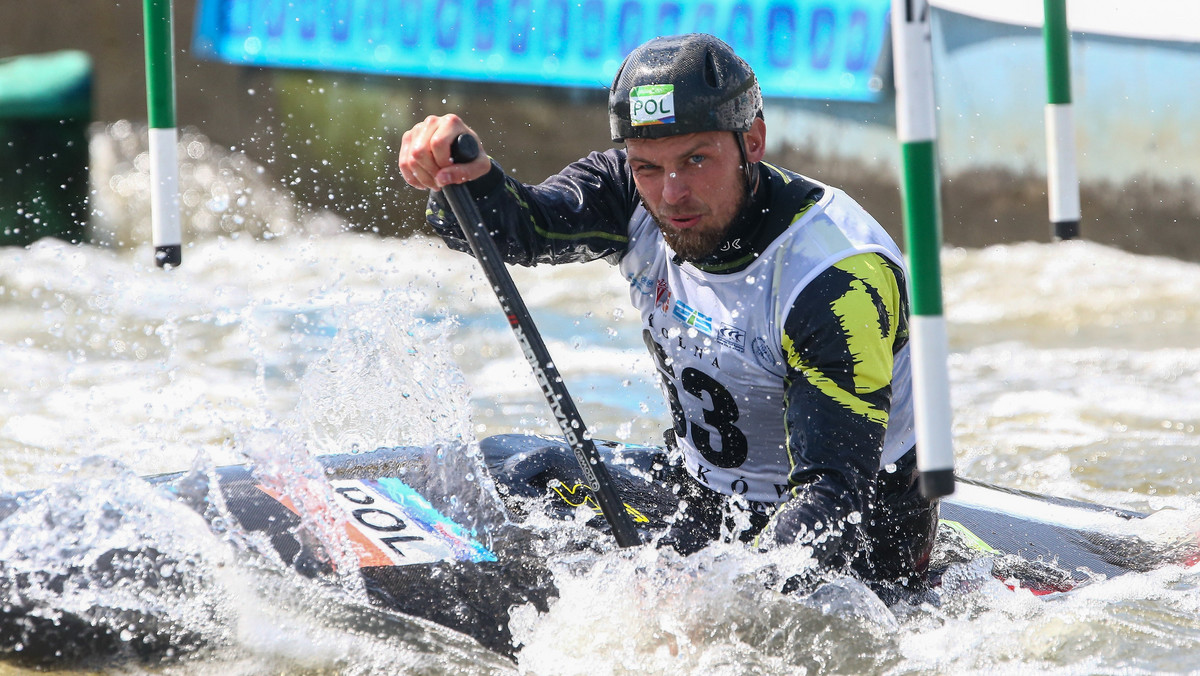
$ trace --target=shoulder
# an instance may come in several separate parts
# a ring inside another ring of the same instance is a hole
[[[793,334],[820,333],[823,327],[857,324],[853,318],[871,318],[872,324],[881,316],[894,318],[902,309],[905,302],[903,270],[887,257],[875,252],[864,252],[851,255],[834,262],[818,274],[797,294],[786,315],[785,330]]]
[[[884,256],[871,252],[853,255],[838,261],[821,272],[796,298],[784,322],[783,350],[788,367],[795,372],[817,373],[837,384],[844,391],[864,398],[864,405],[878,406],[880,402],[871,402],[867,393],[879,392],[892,383],[895,353],[907,342],[907,312],[900,270]]]
[[[839,279],[834,285],[849,288],[867,287],[882,295],[893,296],[903,290],[904,280],[902,268],[887,257],[877,252],[862,252],[844,258],[832,264],[822,275]]]
[[[806,208],[819,201],[832,188],[825,184],[785,168],[766,162],[761,162],[763,170],[762,176],[770,184],[773,205],[783,205]]]

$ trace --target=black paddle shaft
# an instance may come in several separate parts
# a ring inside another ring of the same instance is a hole
[[[447,185],[442,191],[463,231],[469,245],[490,283],[543,393],[594,494],[619,546],[628,547],[641,544],[640,537],[615,489],[614,482],[595,445],[512,279],[472,196],[465,185]],[[479,145],[475,137],[465,133],[456,138],[452,146],[452,157],[456,163],[470,162],[478,157]]]

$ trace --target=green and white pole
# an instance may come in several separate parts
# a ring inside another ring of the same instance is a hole
[[[181,229],[179,207],[177,135],[175,113],[174,48],[172,22],[172,0],[144,0],[144,15],[147,97],[151,183],[151,206],[152,238],[155,249],[155,262],[159,267],[178,266],[181,261]]]
[[[955,486],[948,365],[948,340],[942,308],[940,260],[941,236],[935,142],[936,134],[929,4],[927,0],[892,0],[891,8],[897,132],[901,147],[903,170],[902,184],[907,257],[910,270],[912,313],[910,343],[918,467],[922,494],[931,499],[951,494]]]
[[[1049,212],[1053,236],[1057,239],[1068,240],[1078,236],[1081,216],[1079,186],[1076,164],[1075,133],[1070,78],[1070,35],[1066,15],[1066,0],[1044,0],[1044,25],[1043,32],[1046,60],[1048,100],[1045,110]]]

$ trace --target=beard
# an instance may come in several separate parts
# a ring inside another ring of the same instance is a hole
[[[690,262],[697,262],[716,252],[725,239],[733,222],[744,210],[748,197],[744,189],[734,209],[725,222],[718,227],[713,228],[695,227],[687,229],[677,229],[655,211],[642,199],[642,205],[652,217],[667,243],[680,259]]]

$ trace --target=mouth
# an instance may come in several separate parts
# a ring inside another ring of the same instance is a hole
[[[687,230],[696,226],[699,222],[701,217],[698,215],[689,215],[685,216],[668,216],[666,220],[673,228],[680,230]]]

